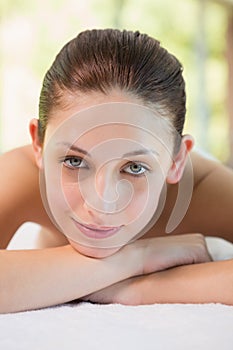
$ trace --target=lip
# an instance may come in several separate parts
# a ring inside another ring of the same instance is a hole
[[[72,218],[73,221],[78,229],[86,236],[90,238],[101,239],[107,238],[114,235],[115,234],[123,227],[121,226],[117,227],[97,226],[99,227],[92,225],[85,225],[78,222],[74,219]]]

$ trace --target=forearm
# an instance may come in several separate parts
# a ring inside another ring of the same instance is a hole
[[[221,303],[231,305],[233,305],[233,260],[228,260],[224,261],[219,261],[201,264],[188,265],[177,267],[164,271],[155,273],[142,277],[132,279],[133,283],[131,287],[138,288],[138,293],[134,294],[135,300],[131,303],[141,304],[164,303]],[[127,298],[127,292],[123,297]]]
[[[104,303],[118,303],[126,305],[135,305],[161,303],[220,303],[233,305],[233,259],[226,261],[222,261],[176,267],[159,272],[134,277],[120,282],[85,297],[84,300],[89,300],[93,302]]]
[[[17,251],[0,250],[0,313],[16,312],[50,306],[70,301],[91,293],[137,274],[136,267],[136,256],[133,251],[126,248],[113,255],[103,259],[95,259],[84,256],[80,254],[69,245],[61,247],[37,250]],[[124,258],[127,263],[122,265]]]

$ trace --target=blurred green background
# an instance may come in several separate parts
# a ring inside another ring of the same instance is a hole
[[[233,19],[233,1],[229,0],[218,1],[206,0],[87,0],[83,1],[71,0],[0,0],[0,40],[1,44],[0,67],[1,74],[0,97],[0,150],[4,151],[30,142],[28,127],[29,120],[33,117],[37,116],[39,95],[44,74],[51,64],[56,54],[67,41],[71,39],[84,29],[114,27],[141,31],[159,39],[163,45],[181,61],[184,67],[184,76],[186,81],[187,101],[187,120],[185,126],[185,132],[193,135],[196,141],[196,147],[211,154],[226,163],[231,163],[231,119],[233,119],[229,102],[233,89],[229,74],[231,64],[229,60],[232,54],[233,37],[229,36]]]

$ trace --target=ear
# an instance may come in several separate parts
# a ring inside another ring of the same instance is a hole
[[[194,140],[191,135],[184,135],[182,138],[180,148],[178,152],[172,160],[172,163],[170,168],[166,179],[167,183],[174,184],[180,181],[184,171],[187,159],[191,150],[192,150],[194,144]]]
[[[38,122],[39,120],[35,118],[33,118],[30,122],[29,127],[29,131],[31,136],[33,149],[36,162],[37,166],[41,169],[42,169],[42,155],[43,145],[40,141],[39,139],[38,132],[39,127]]]

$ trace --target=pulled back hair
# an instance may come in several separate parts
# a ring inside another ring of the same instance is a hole
[[[39,106],[39,137],[42,143],[51,111],[62,105],[62,98],[64,93],[86,93],[95,91],[107,94],[112,88],[118,88],[133,95],[138,98],[147,106],[157,111],[163,116],[169,119],[179,135],[182,135],[183,126],[185,118],[186,106],[185,84],[182,75],[182,66],[176,58],[160,45],[159,41],[144,34],[124,30],[105,29],[101,30],[89,30],[82,32],[63,47],[56,57],[51,67],[45,75],[41,92]]]

